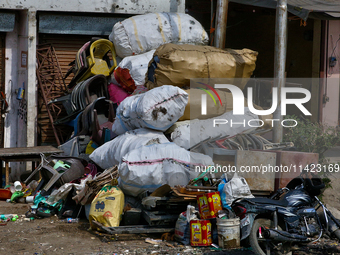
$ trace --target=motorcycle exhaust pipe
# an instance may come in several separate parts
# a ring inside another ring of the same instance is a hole
[[[265,229],[261,232],[263,233],[263,237],[267,239],[272,239],[276,241],[287,242],[308,242],[312,241],[308,238],[304,236],[290,233],[285,231],[272,229]]]

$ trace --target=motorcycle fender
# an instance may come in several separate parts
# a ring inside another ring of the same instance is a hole
[[[243,240],[249,236],[254,222],[254,220],[257,215],[258,214],[250,213],[245,215],[247,216],[240,221],[241,236],[241,240]]]

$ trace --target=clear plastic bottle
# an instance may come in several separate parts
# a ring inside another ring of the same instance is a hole
[[[77,218],[66,218],[65,222],[70,223],[78,223],[79,221],[79,219]]]

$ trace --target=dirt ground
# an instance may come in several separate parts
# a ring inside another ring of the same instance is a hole
[[[136,235],[121,235],[113,237],[109,235],[89,230],[89,224],[86,219],[82,220],[78,223],[66,223],[54,216],[49,218],[39,219],[27,222],[20,218],[14,222],[10,222],[5,226],[0,226],[0,255],[47,255],[51,254],[70,255],[99,255],[128,254],[140,255],[149,254],[167,254],[172,255],[189,254],[232,255],[253,255],[254,253],[249,249],[243,249],[225,250],[210,248],[184,246],[172,241],[162,242],[156,245],[145,242],[146,238],[160,239],[161,235],[148,235],[144,234]],[[340,247],[338,243],[334,241],[325,241],[323,240],[312,247],[307,247],[302,251],[295,252],[293,255],[321,254],[336,254],[340,253]],[[24,215],[28,210],[28,204],[11,204],[0,200],[0,214],[14,213],[19,215]]]
[[[330,178],[331,182],[331,187],[326,189],[323,194],[323,201],[331,211],[332,208],[339,210],[339,211],[332,211],[335,217],[340,219],[340,177],[340,172],[336,173],[335,172],[329,173],[323,176]],[[336,165],[340,165],[340,146],[336,146],[325,153],[325,155],[329,161],[330,165],[331,164],[335,167]]]
[[[253,254],[249,249],[227,250],[218,250],[211,248],[195,248],[188,246],[183,246],[176,242],[163,242],[156,245],[144,242],[146,238],[160,239],[162,235],[148,235],[144,234],[136,235],[121,235],[113,237],[109,235],[89,230],[89,223],[85,218],[78,223],[66,223],[54,216],[49,218],[32,220],[28,222],[19,217],[18,221],[10,222],[5,226],[0,226],[0,255],[20,255],[65,254],[84,255],[129,254],[195,254],[211,254],[218,255],[222,254],[241,255],[249,255]],[[336,175],[329,175],[332,187],[325,190],[323,198],[324,202],[336,218],[340,219],[340,174]],[[25,214],[29,209],[29,204],[13,204],[0,201],[0,214],[14,213],[20,216]],[[324,247],[312,250],[293,254],[334,254],[338,252],[326,252]],[[338,246],[338,242],[331,241],[331,245]],[[340,251],[340,247],[336,249]]]
[[[86,219],[82,220],[78,223],[69,223],[63,222],[55,216],[48,218],[38,219],[28,222],[20,219],[14,222],[10,222],[5,226],[0,226],[0,255],[20,255],[65,254],[84,255],[129,254],[202,254],[229,254],[238,255],[253,254],[252,252],[240,249],[232,251],[215,251],[211,248],[196,248],[180,245],[176,242],[168,242],[155,245],[144,242],[146,238],[160,239],[161,235],[121,235],[114,237],[89,230],[89,224]],[[0,201],[0,214],[12,213],[20,215],[24,215],[28,210],[28,204],[13,204]]]

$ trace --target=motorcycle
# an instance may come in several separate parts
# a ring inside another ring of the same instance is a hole
[[[269,198],[264,197],[250,198],[243,198],[235,200],[231,206],[235,213],[240,218],[241,236],[241,241],[251,246],[254,252],[259,255],[280,254],[286,254],[294,250],[298,250],[301,245],[305,245],[311,242],[317,242],[322,236],[326,234],[330,237],[336,238],[340,241],[340,223],[318,198],[325,186],[320,177],[319,177],[310,170],[307,169],[298,176],[290,181],[286,187],[279,189]]]

